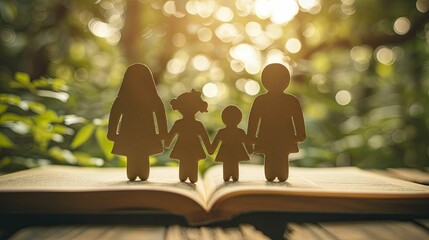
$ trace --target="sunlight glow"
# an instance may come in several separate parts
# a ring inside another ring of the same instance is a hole
[[[179,58],[172,58],[167,64],[167,71],[174,75],[182,73],[185,70],[186,66],[186,62],[183,60]]]
[[[204,95],[205,96],[209,98],[213,98],[217,96],[219,92],[219,90],[218,86],[214,83],[208,83],[203,86],[202,91]]]
[[[198,31],[197,35],[199,40],[203,42],[209,42],[212,38],[212,31],[208,28],[204,27],[199,30]]]
[[[245,91],[244,89],[245,83],[248,81],[244,78],[241,78],[237,80],[236,79],[235,86],[238,90],[243,92]]]
[[[262,34],[262,28],[260,24],[252,21],[253,22],[248,22],[245,27],[245,30],[248,35],[252,37],[256,37]]]
[[[95,18],[92,18],[88,23],[88,27],[93,34],[98,37],[105,38],[108,43],[112,45],[116,45],[120,40],[121,38],[121,34],[119,30],[120,28],[113,27],[111,24],[107,23]],[[121,26],[120,24],[117,26]]]
[[[260,52],[251,45],[244,43],[238,45],[233,47],[230,51],[230,55],[235,59],[239,61],[244,64],[244,67],[247,72],[251,74],[255,74],[259,72],[260,71],[261,59]]]
[[[209,59],[206,56],[202,55],[197,55],[192,59],[192,63],[194,68],[199,71],[207,71],[210,67],[211,63]]]
[[[301,8],[306,11],[308,11],[317,6],[320,4],[318,0],[298,0],[298,3]]]
[[[176,7],[175,2],[170,0],[171,1],[166,1],[163,7],[163,10],[166,15],[175,15],[176,13]]]
[[[235,3],[235,5],[238,11],[238,15],[242,17],[249,16],[252,11],[253,0],[236,0]]]
[[[258,82],[254,80],[248,80],[244,85],[244,91],[248,94],[252,96],[253,96],[259,93],[260,89],[260,86]]]
[[[217,11],[215,15],[216,18],[220,21],[225,22],[229,22],[233,19],[234,15],[232,10],[230,8],[226,7],[220,7]]]
[[[300,41],[296,38],[291,38],[289,39],[288,39],[285,45],[285,49],[289,52],[292,53],[296,53],[300,51],[302,46]]]
[[[177,48],[183,47],[186,43],[187,40],[185,35],[181,33],[176,33],[173,37],[172,39],[174,46],[179,47]]]
[[[221,25],[215,30],[215,35],[223,42],[227,43],[232,41],[235,38],[239,36],[238,30],[237,29],[233,24],[225,23]]]
[[[283,34],[283,30],[282,27],[276,24],[271,24],[273,23],[266,25],[266,33],[271,39],[276,40],[281,38]]]
[[[191,0],[186,3],[186,11],[191,14],[194,15],[198,14],[199,16],[203,18],[207,18],[211,16],[212,15],[214,11],[216,6],[216,2],[214,1],[201,1]]]
[[[113,32],[113,30],[110,26],[110,25],[106,23],[96,19],[92,19],[88,24],[90,30],[95,36],[103,38],[106,38],[111,36]]]
[[[280,63],[287,66],[288,65],[290,65],[285,62],[286,57],[284,51],[282,51],[278,49],[271,49],[268,53],[266,59],[266,64],[275,63]]]
[[[296,0],[256,0],[255,3],[254,8],[256,16],[261,19],[265,19],[270,18],[271,22],[281,25],[285,24],[292,20],[299,11],[299,7]]]

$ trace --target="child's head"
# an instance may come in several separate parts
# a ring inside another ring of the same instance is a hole
[[[288,69],[283,65],[278,63],[274,63],[266,66],[263,70],[261,76],[263,86],[270,92],[284,91],[288,86],[290,82],[290,74]]]
[[[176,110],[183,114],[181,115],[191,114],[195,115],[198,112],[207,112],[208,104],[201,97],[201,92],[196,91],[193,89],[189,92],[187,92],[180,95],[176,98],[172,100],[171,99],[170,105],[171,104],[173,110]]]
[[[240,122],[242,118],[242,114],[240,110],[237,106],[231,105],[229,106],[227,106],[222,112],[222,119],[223,123],[227,126],[237,126]]]

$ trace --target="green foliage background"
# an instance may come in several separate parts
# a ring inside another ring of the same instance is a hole
[[[249,59],[236,59],[233,48],[246,46],[259,60],[255,69],[260,69],[274,57],[289,66],[293,73],[292,85],[288,90],[299,97],[303,106],[308,138],[301,146],[301,152],[293,156],[293,164],[299,166],[356,166],[372,168],[403,167],[426,168],[429,163],[429,1],[314,0],[311,8],[303,8],[305,1],[298,1],[299,10],[290,21],[279,23],[268,16],[259,16],[255,6],[262,1],[245,0],[191,1],[140,1],[102,0],[94,1],[0,0],[0,171],[12,171],[47,164],[64,164],[88,166],[125,166],[125,158],[109,154],[113,144],[106,139],[106,128],[109,111],[127,65],[136,62],[146,63],[152,70],[161,96],[165,103],[170,125],[179,117],[169,109],[169,101],[179,94],[192,88],[202,89],[210,82],[217,86],[218,96],[205,98],[209,103],[209,113],[199,115],[212,137],[221,126],[220,113],[225,105],[236,104],[243,110],[242,128],[246,128],[247,115],[254,96],[244,90],[240,83],[252,80],[260,83],[260,72],[247,68]],[[171,164],[167,152],[152,159],[152,164],[162,165]],[[292,38],[298,40],[301,45],[299,51],[292,51],[284,45]],[[198,67],[195,56],[200,56],[210,68]],[[200,166],[204,169],[214,163],[210,157]],[[250,21],[259,32],[257,36],[248,29]],[[227,7],[233,14],[233,18],[221,14]],[[398,30],[394,27],[400,18],[405,25]]]

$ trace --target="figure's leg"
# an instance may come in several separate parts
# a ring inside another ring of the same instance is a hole
[[[194,183],[198,181],[198,160],[196,161],[192,161],[192,165],[188,172],[189,179],[191,183]]]
[[[185,182],[187,178],[186,172],[187,174],[187,172],[185,168],[189,166],[186,166],[183,161],[180,161],[179,164],[179,178],[181,182]]]
[[[237,161],[237,163],[233,165],[231,171],[232,169],[231,174],[233,181],[238,181],[239,177],[239,164]]]
[[[289,166],[288,157],[288,153],[286,153],[284,157],[283,155],[282,161],[280,162],[278,170],[280,171],[278,175],[278,178],[280,182],[283,182],[287,180],[289,175]]]
[[[144,181],[148,179],[150,170],[149,157],[147,156],[138,163],[140,163],[139,170],[139,178]]]
[[[276,173],[275,164],[274,165],[275,160],[272,155],[268,154],[265,154],[265,176],[268,182],[269,181],[273,181],[276,177]]]
[[[223,180],[226,182],[228,182],[230,177],[231,177],[230,171],[229,167],[230,167],[228,163],[227,162],[223,162]]]
[[[138,158],[134,156],[127,156],[127,176],[130,181],[135,181],[135,180],[137,177],[138,168],[137,164],[138,162]]]

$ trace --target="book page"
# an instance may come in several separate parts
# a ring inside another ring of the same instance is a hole
[[[343,196],[367,198],[388,197],[400,198],[413,197],[429,197],[429,187],[387,177],[386,177],[353,167],[339,168],[301,168],[291,167],[289,173],[289,179],[285,182],[267,182],[264,175],[264,166],[258,165],[242,164],[240,167],[240,177],[238,182],[223,182],[223,176],[222,165],[215,166],[208,170],[205,175],[205,185],[210,207],[220,198],[230,194],[236,195],[246,193],[274,194],[279,195],[320,196]]]
[[[203,184],[201,180],[195,184],[184,182],[180,182],[178,178],[178,167],[151,167],[150,174],[148,181],[128,181],[125,168],[93,168],[60,166],[47,166],[39,168],[17,172],[12,174],[8,174],[0,177],[0,192],[52,192],[80,192],[103,191],[117,191],[148,190],[164,192],[170,192],[182,195],[193,200],[206,209],[206,196]]]

